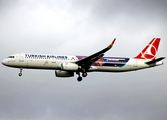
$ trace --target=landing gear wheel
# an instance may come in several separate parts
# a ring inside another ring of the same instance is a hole
[[[19,73],[19,76],[22,76],[22,73]]]
[[[22,76],[22,70],[24,69],[20,68],[20,73],[17,75]]]
[[[81,75],[84,77],[88,76],[87,75],[87,73],[85,72]]]
[[[79,82],[82,81],[82,77],[79,76],[77,79]]]

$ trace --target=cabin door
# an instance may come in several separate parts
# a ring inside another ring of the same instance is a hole
[[[56,58],[52,58],[52,63],[56,63]]]
[[[19,62],[24,62],[24,54],[20,54],[19,57]]]
[[[138,67],[138,62],[135,60],[133,63],[133,67]]]

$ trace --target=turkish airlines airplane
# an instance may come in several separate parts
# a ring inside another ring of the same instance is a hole
[[[72,56],[60,55],[40,54],[32,54],[28,53],[14,54],[3,60],[2,63],[3,65],[11,67],[20,68],[20,71],[19,76],[22,76],[22,72],[23,68],[28,69],[40,69],[55,70],[55,73],[56,77],[73,77],[75,72],[79,77],[76,79],[81,82],[82,78],[80,75],[81,72],[83,77],[87,77],[87,72],[95,72],[93,71],[102,72],[122,72],[138,70],[152,67],[162,65],[163,63],[164,62],[160,61],[166,57],[161,57],[156,59],[156,56],[158,49],[160,41],[160,38],[153,38],[153,39],[143,50],[139,55],[133,58],[115,57],[103,57],[105,52],[106,52],[111,49],[116,39],[114,39],[110,45],[102,50],[92,55],[88,56]]]

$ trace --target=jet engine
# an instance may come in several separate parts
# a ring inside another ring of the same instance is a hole
[[[55,73],[56,77],[73,77],[74,76],[74,72],[70,71],[66,71],[56,70]]]
[[[74,71],[78,70],[78,65],[74,63],[60,63],[59,68],[60,66],[61,70],[70,71]]]

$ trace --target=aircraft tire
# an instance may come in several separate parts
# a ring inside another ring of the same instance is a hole
[[[19,73],[19,76],[22,76],[22,73]]]
[[[77,79],[79,82],[82,81],[82,77],[78,77]]]
[[[84,77],[88,76],[87,75],[87,73],[85,72],[81,75]]]

